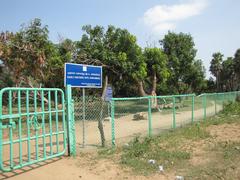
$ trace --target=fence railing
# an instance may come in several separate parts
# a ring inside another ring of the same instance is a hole
[[[194,94],[175,95],[167,96],[148,96],[142,97],[120,98],[112,98],[111,105],[111,137],[112,145],[115,146],[117,140],[119,144],[120,142],[126,142],[126,140],[136,136],[141,136],[158,134],[164,130],[177,128],[189,123],[193,123],[194,121],[205,120],[209,117],[216,114],[223,109],[225,105],[236,101],[236,97],[240,95],[240,91],[234,91],[236,92],[212,93],[205,93],[198,96]]]

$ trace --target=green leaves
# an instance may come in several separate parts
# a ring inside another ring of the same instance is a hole
[[[213,58],[211,62],[210,69],[211,72],[216,78],[220,72],[222,68],[222,65],[221,64],[223,60],[223,54],[222,54],[219,52],[215,53],[212,55]]]
[[[194,46],[195,46],[192,36],[189,34],[179,33],[179,34],[172,32],[168,32],[168,34],[159,42],[162,46],[164,51],[168,58],[168,63],[167,65],[170,73],[170,77],[168,81],[168,85],[172,91],[172,93],[186,93],[189,89],[192,91],[199,87],[196,87],[199,82],[199,81],[203,82],[205,77],[204,70],[202,67],[195,58],[197,50],[196,50]],[[199,69],[194,68],[197,64]],[[180,86],[184,86],[184,88],[182,87]]]

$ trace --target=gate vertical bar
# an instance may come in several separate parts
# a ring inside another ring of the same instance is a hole
[[[58,99],[57,95],[58,95],[57,91],[55,90],[54,94],[55,98],[55,108],[56,114],[55,112],[56,127],[56,147],[57,145],[56,149],[57,147],[57,153],[59,153],[59,129],[58,114]]]
[[[62,118],[63,124],[64,130],[63,128],[64,132],[63,138],[64,140],[64,149],[66,149],[66,138],[67,136],[66,133],[67,135],[66,131],[67,133],[66,129],[66,125],[64,124],[66,124],[65,120],[66,122],[65,115],[65,109],[66,111],[65,104],[65,97],[63,92],[60,93],[62,93],[61,98],[62,96],[62,108],[63,112],[62,113]]]
[[[10,166],[12,169],[13,165],[13,126],[12,128],[13,124],[12,118],[8,119],[10,120],[9,136],[10,146],[10,152],[9,150],[10,154]],[[12,113],[12,90],[10,90],[8,96],[9,94],[8,99],[8,101],[9,105],[8,103],[9,114],[11,117]]]
[[[34,109],[35,117],[33,119],[34,123],[35,137],[35,146],[36,160],[38,160],[38,151],[39,153],[38,144],[38,128],[36,122],[38,118],[37,115],[37,90],[34,90]],[[35,119],[36,117],[36,121]]]
[[[18,112],[20,116],[19,116],[18,123],[18,128],[19,144],[19,162],[21,166],[22,164],[22,129],[21,125],[22,125],[21,115],[20,115],[21,113],[21,92],[22,91],[18,90]]]
[[[48,94],[48,104],[49,118],[49,125],[50,139],[50,155],[53,155],[53,151],[52,146],[53,146],[52,139],[52,119],[51,104],[51,92],[49,89]]]
[[[43,138],[43,156],[45,160],[46,158],[46,138],[45,133],[46,135],[45,128],[45,118],[44,107],[45,109],[44,104],[44,93],[42,89],[41,91],[41,104],[42,118],[42,126],[43,130],[42,128]]]
[[[29,111],[29,90],[27,90],[26,93],[26,105],[27,121],[27,139],[28,155],[28,162],[32,161],[31,160],[31,147],[30,142],[31,144],[30,134],[31,136],[30,126]]]

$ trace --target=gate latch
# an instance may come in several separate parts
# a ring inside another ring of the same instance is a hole
[[[14,121],[10,121],[9,123],[2,126],[5,130],[7,128],[11,128],[15,129],[16,127],[16,122]]]

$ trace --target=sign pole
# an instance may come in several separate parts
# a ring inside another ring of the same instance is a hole
[[[83,114],[82,126],[83,136],[83,147],[85,147],[85,88],[83,88],[82,91],[83,103],[82,101],[83,106],[83,110],[82,108]]]

